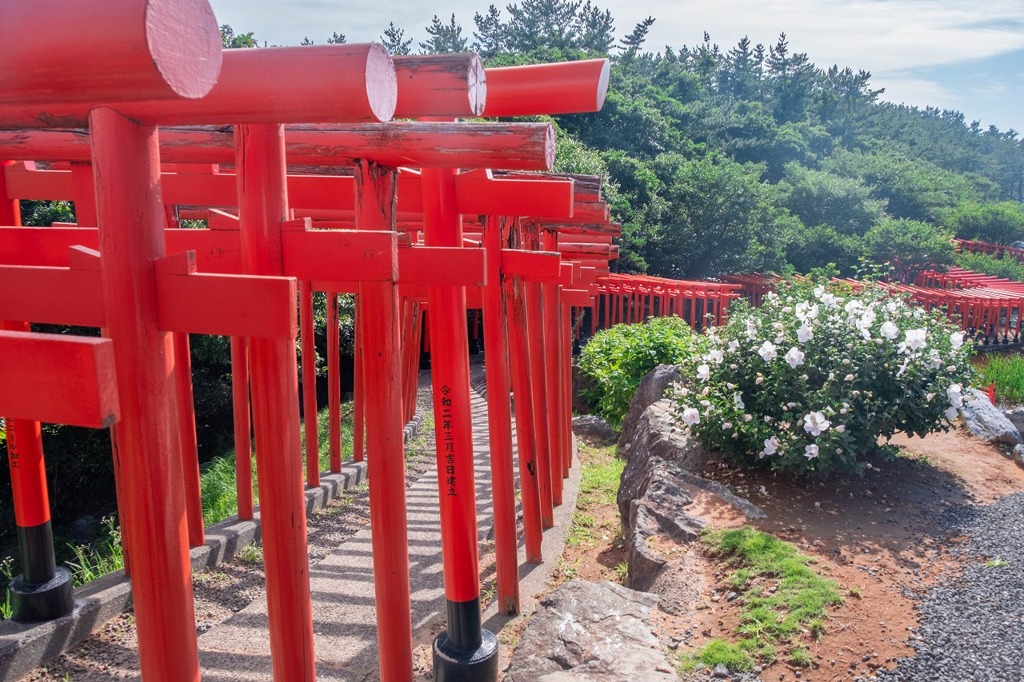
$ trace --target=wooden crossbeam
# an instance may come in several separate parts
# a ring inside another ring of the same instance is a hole
[[[106,428],[119,419],[119,408],[112,342],[108,340],[10,331],[0,331],[0,413],[11,419],[22,419],[95,428]]]

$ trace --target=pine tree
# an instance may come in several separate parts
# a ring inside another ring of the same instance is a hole
[[[462,25],[457,24],[453,13],[449,24],[443,24],[435,14],[430,25],[425,29],[429,37],[428,41],[418,43],[423,54],[453,53],[463,52],[468,49],[468,40],[462,36]]]
[[[500,12],[492,3],[488,9],[486,16],[476,13],[474,15],[474,22],[477,28],[473,33],[474,40],[473,49],[483,58],[491,58],[504,51],[505,46],[507,29],[501,19]]]
[[[393,22],[390,22],[388,27],[380,38],[382,44],[391,55],[409,55],[411,52],[411,47],[412,39],[404,39],[404,30],[396,27]]]
[[[634,56],[642,47],[646,39],[648,33],[655,20],[653,16],[649,16],[636,24],[633,31],[625,37],[620,39],[621,47],[625,56]]]
[[[333,32],[332,38],[328,38],[326,42],[329,44],[345,44],[347,41],[345,34],[340,34],[336,32]]]

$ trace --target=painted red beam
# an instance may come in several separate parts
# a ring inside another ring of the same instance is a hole
[[[0,331],[0,413],[9,419],[22,419],[95,428],[107,428],[118,420],[120,414],[112,344],[111,340],[9,331]]]
[[[484,109],[487,93],[485,71],[479,57],[473,52],[416,56],[397,56],[393,57],[398,85],[398,98],[394,113],[395,118],[448,117],[478,117]]]
[[[607,58],[550,64],[540,64],[486,69],[488,93],[486,106],[482,115],[486,117],[496,117],[598,112],[603,105],[608,88],[609,64]]]
[[[495,168],[525,170],[549,170],[554,162],[555,146],[553,127],[547,123],[440,123],[401,122],[382,124],[314,125],[291,127],[286,131],[286,157],[289,164],[299,166],[354,165],[357,159],[369,159],[386,166],[428,167]],[[0,158],[15,160],[89,162],[90,156],[88,132],[82,129],[23,129],[15,131],[0,131]],[[161,158],[166,162],[196,164],[233,164],[233,135],[228,127],[165,127],[160,130]],[[212,174],[196,174],[206,178]]]
[[[138,99],[200,98],[207,94],[218,79],[222,57],[221,42],[216,20],[207,0],[106,0],[100,3],[85,3],[74,0],[34,0],[30,2],[4,2],[0,15],[0,104],[21,103],[33,108],[40,103],[63,102],[99,103]]]
[[[390,120],[398,97],[394,66],[385,49],[377,44],[315,46],[228,50],[223,52],[223,64],[215,84],[202,99],[119,102],[115,108],[134,119],[153,124],[303,123],[320,122],[365,122]],[[49,104],[31,107],[0,104],[0,127],[82,127],[94,102]],[[166,3],[181,4],[187,0],[161,0]],[[103,4],[117,7],[128,0],[121,1]],[[31,3],[32,12],[38,12],[38,5]],[[61,44],[50,51],[66,50]],[[121,70],[115,69],[118,79],[123,75]],[[36,39],[38,30],[29,35]]]

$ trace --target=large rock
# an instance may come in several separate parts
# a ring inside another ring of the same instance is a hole
[[[1014,445],[1022,443],[1021,433],[1007,417],[1003,412],[994,406],[986,395],[977,389],[971,388],[966,396],[961,412],[969,431],[975,435],[991,443],[1000,443]]]
[[[648,406],[637,421],[630,440],[623,443],[620,436],[620,447],[624,450],[623,455],[627,462],[622,475],[617,497],[621,520],[625,523],[629,516],[630,502],[642,496],[641,488],[647,481],[655,460],[677,462],[680,469],[701,469],[711,457],[709,451],[690,435],[688,430],[679,426],[674,419],[674,403],[668,399],[663,399]]]
[[[1005,415],[1016,428],[1022,433],[1024,433],[1024,406],[1018,406],[1005,412]]]
[[[619,682],[631,680],[657,682],[670,682],[678,679],[651,628],[649,617],[657,602],[657,597],[607,582],[597,583],[570,580],[542,600],[513,655],[504,679],[508,682]]]
[[[1011,454],[1014,461],[1020,467],[1024,468],[1024,444],[1017,444],[1014,448]]]
[[[605,420],[595,415],[581,415],[572,418],[572,428],[574,433],[579,436],[587,437],[608,443],[614,442],[617,438],[618,434]]]
[[[659,365],[642,379],[631,401],[630,406],[624,419],[620,431],[619,444],[621,448],[633,438],[633,432],[637,426],[644,411],[652,404],[665,398],[669,388],[681,378],[680,367],[672,365]]]

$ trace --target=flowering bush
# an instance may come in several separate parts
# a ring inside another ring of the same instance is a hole
[[[692,353],[697,337],[685,321],[677,317],[650,318],[645,324],[621,324],[598,332],[583,349],[580,356],[579,367],[582,373],[594,380],[595,388],[583,391],[582,397],[595,406],[597,412],[616,428],[621,425],[633,396],[642,378],[660,364],[676,364]]]
[[[963,342],[963,335],[947,321],[869,284],[858,293],[846,288],[787,281],[757,309],[742,304],[731,307],[728,325],[708,330],[704,352],[689,357],[682,365],[690,380],[689,388],[677,388],[677,417],[703,441],[740,459],[767,463],[775,470],[826,475],[834,471],[859,470],[863,465],[860,458],[879,449],[878,440],[899,431],[921,436],[937,430],[946,430],[962,405],[964,389],[971,381],[970,350]]]

